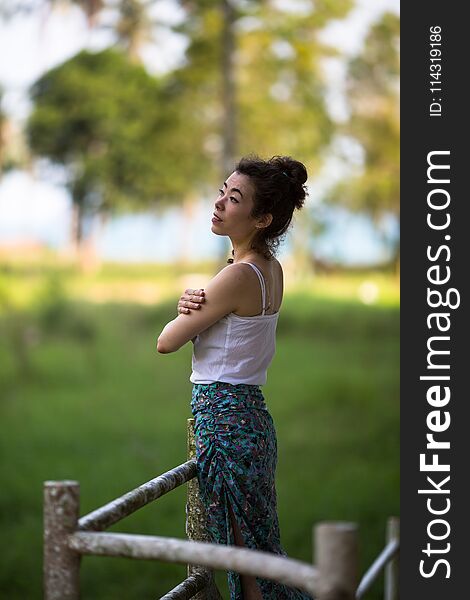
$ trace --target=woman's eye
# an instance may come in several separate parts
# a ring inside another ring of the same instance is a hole
[[[219,195],[223,195],[223,193],[224,193],[222,189],[217,190],[219,191]]]
[[[231,200],[236,202],[237,204],[238,202],[238,200],[236,198],[232,197],[230,197]]]

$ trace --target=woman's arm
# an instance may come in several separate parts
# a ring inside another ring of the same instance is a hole
[[[164,354],[174,352],[197,335],[218,321],[227,314],[237,309],[239,296],[244,292],[245,286],[249,280],[247,276],[247,270],[239,264],[232,264],[225,267],[213,278],[205,288],[205,302],[204,310],[192,311],[188,314],[180,314],[166,325],[160,334],[157,341],[157,351]]]

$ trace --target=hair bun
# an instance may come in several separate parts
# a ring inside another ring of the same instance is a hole
[[[289,156],[273,156],[269,162],[277,167],[281,173],[289,179],[293,185],[293,189],[290,196],[295,208],[299,209],[303,206],[307,192],[306,186],[304,185],[307,180],[308,176],[306,168],[303,163],[294,159]]]
[[[293,167],[293,175],[296,180],[301,184],[305,184],[308,178],[307,171],[305,167],[302,163],[296,161],[296,163]]]
[[[282,173],[286,175],[296,183],[302,185],[306,182],[308,177],[306,167],[300,162],[294,159],[289,156],[275,156],[270,159],[271,163],[276,165]]]

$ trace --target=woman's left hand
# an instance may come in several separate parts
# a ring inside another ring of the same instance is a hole
[[[196,309],[196,310],[200,308],[205,299],[205,294],[204,289],[186,289],[183,293],[178,302],[177,310],[179,314],[185,314],[189,313],[191,309]]]

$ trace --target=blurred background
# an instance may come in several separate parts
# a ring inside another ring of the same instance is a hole
[[[81,515],[186,460],[186,419],[189,415],[191,345],[172,355],[157,356],[154,343],[164,324],[176,316],[176,301],[186,287],[204,287],[229,257],[229,241],[211,234],[210,221],[218,189],[242,154],[290,155],[307,165],[309,195],[304,209],[296,215],[278,257],[285,271],[285,296],[278,327],[277,351],[263,391],[277,426],[279,456],[277,474],[278,503],[282,543],[291,557],[312,561],[311,525],[321,520],[352,520],[360,525],[361,570],[365,570],[384,545],[386,518],[399,512],[399,6],[394,0],[0,0],[0,416],[2,424],[0,513],[3,547],[0,569],[0,596],[13,599],[42,598],[42,482],[51,479],[77,479],[81,485]],[[81,574],[83,599],[160,597],[185,577],[185,566],[122,559],[84,557]],[[185,537],[184,487],[146,507],[110,530]],[[224,572],[216,576],[223,596],[228,599]],[[376,600],[382,597],[380,581],[368,596]]]

